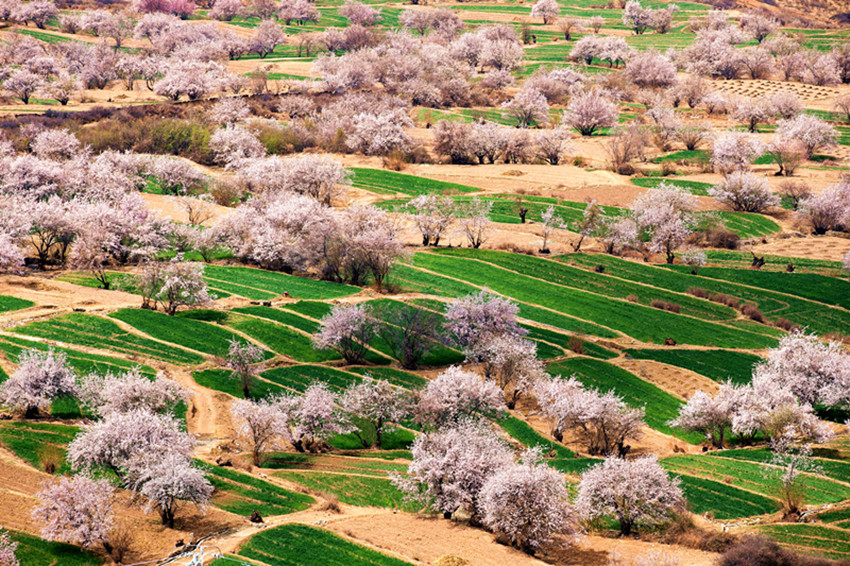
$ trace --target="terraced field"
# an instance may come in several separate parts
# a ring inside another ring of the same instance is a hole
[[[355,544],[327,531],[304,525],[292,524],[263,531],[255,535],[239,549],[238,556],[246,558],[259,565],[276,566],[410,566],[410,563],[388,556],[362,546]],[[211,562],[215,566],[227,566],[233,562],[221,559]]]

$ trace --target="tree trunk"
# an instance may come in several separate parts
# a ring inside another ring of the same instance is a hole
[[[632,520],[620,519],[619,523],[621,535],[625,535],[626,536],[631,534],[632,528]]]

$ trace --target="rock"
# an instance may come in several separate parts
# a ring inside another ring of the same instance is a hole
[[[267,301],[262,301],[262,306],[267,307],[271,307],[272,305],[271,301],[269,301],[265,300]]]
[[[249,518],[249,521],[253,523],[260,524],[264,523],[263,519],[262,518],[259,513],[258,513],[255,509]]]
[[[669,337],[665,339],[664,344],[666,346],[673,346],[677,345],[677,343],[673,338]]]
[[[225,467],[231,467],[233,466],[232,461],[230,458],[219,457],[216,459],[216,463],[218,466]]]

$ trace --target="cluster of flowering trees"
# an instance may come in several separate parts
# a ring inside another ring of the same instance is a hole
[[[716,447],[723,447],[726,435],[730,430],[744,442],[749,442],[760,432],[774,443],[791,442],[825,442],[833,436],[832,430],[822,424],[812,410],[815,404],[844,408],[850,401],[847,394],[850,377],[850,358],[837,343],[824,344],[817,336],[795,331],[781,339],[777,347],[769,351],[768,359],[754,367],[752,383],[742,386],[724,383],[713,396],[697,391],[683,408],[673,425],[704,433]]]

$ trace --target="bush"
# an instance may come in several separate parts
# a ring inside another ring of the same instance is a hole
[[[243,195],[243,190],[237,184],[219,180],[213,183],[209,190],[210,195],[215,203],[222,206],[234,206],[239,203]]]
[[[639,299],[638,298],[636,295],[631,294],[627,296],[627,301],[631,302],[632,303],[637,303]]]
[[[801,555],[780,547],[776,541],[761,536],[754,536],[745,539],[726,550],[718,562],[718,566],[832,566],[840,563],[823,558]]]
[[[42,446],[39,450],[39,459],[43,471],[49,474],[54,474],[62,465],[64,461],[64,453],[56,446],[50,444]]]
[[[711,293],[708,297],[710,301],[722,304],[737,309],[740,303],[738,299],[722,293]]]
[[[212,153],[209,147],[211,132],[207,127],[199,123],[176,119],[166,119],[153,126],[150,131],[149,146],[147,152],[152,153],[181,156],[203,164],[210,165],[214,163]]]
[[[746,303],[740,306],[740,313],[757,322],[764,323],[765,321],[763,314],[759,310],[756,305]]]
[[[707,231],[705,235],[706,244],[710,247],[734,250],[738,248],[740,237],[734,232],[727,230],[724,228],[716,227]]]
[[[568,348],[573,352],[580,355],[584,355],[584,340],[576,336],[572,336],[568,343]]]
[[[651,302],[651,306],[658,309],[662,310],[666,310],[666,306],[667,304],[664,300],[653,299]]]
[[[668,302],[664,304],[664,309],[670,312],[676,313],[680,313],[681,309],[680,305],[671,302]]]
[[[786,331],[790,331],[798,327],[793,322],[785,318],[778,318],[775,322],[775,326]]]
[[[704,299],[708,298],[708,293],[705,289],[701,288],[697,288],[691,287],[686,290],[686,293],[691,295],[695,297]]]

